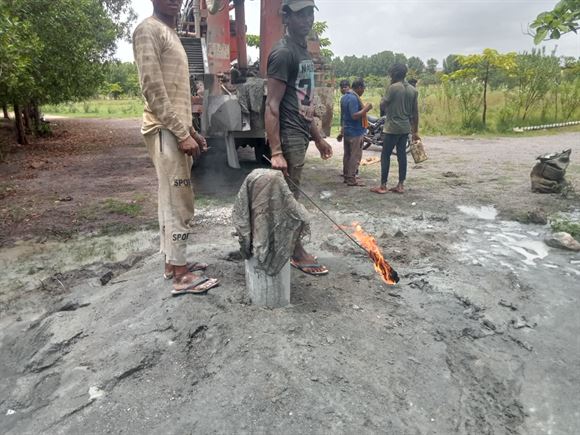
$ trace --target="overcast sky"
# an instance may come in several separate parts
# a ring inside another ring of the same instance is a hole
[[[418,56],[425,61],[432,57],[441,62],[449,54],[464,54],[479,53],[485,48],[494,48],[501,52],[530,50],[534,47],[532,38],[524,33],[528,26],[540,12],[552,9],[557,0],[319,0],[315,0],[320,10],[316,15],[316,21],[327,21],[329,28],[327,33],[332,43],[332,49],[337,56],[354,55],[369,55],[386,50],[404,53],[407,57]],[[545,43],[549,51],[558,45],[557,54],[580,57],[580,35],[569,33],[554,43]],[[246,0],[246,10],[248,33],[259,34],[260,0]],[[133,5],[139,16],[138,22],[152,14],[151,0],[133,0]],[[121,42],[116,56],[123,61],[133,61],[131,45]]]

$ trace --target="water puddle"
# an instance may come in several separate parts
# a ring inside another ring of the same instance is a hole
[[[580,274],[579,268],[575,266],[580,255],[550,248],[542,241],[549,229],[538,225],[524,225],[517,222],[496,220],[497,210],[492,206],[477,207],[463,206],[458,206],[459,210],[467,216],[468,228],[464,230],[464,237],[455,247],[460,254],[460,260],[466,264],[477,264],[483,266],[491,266],[496,265],[513,270],[528,270],[532,268],[540,268],[546,271],[556,271],[570,275],[576,275]]]
[[[498,214],[497,210],[492,206],[486,206],[476,207],[460,205],[456,207],[463,213],[469,216],[474,217],[485,220],[495,220]]]

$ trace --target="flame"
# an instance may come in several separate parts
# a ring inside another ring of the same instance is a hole
[[[380,250],[374,237],[366,233],[358,223],[352,223],[355,230],[353,234],[352,234],[367,252],[374,264],[374,268],[386,284],[393,285],[400,281],[397,273],[384,258]]]

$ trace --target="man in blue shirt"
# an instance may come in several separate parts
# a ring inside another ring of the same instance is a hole
[[[362,156],[363,137],[368,125],[367,114],[372,108],[372,103],[363,104],[360,98],[363,94],[365,90],[365,84],[362,78],[358,78],[352,84],[352,91],[346,93],[341,99],[341,124],[344,134],[344,146],[343,169],[346,184],[349,186],[364,186],[364,184],[356,179],[356,175]]]

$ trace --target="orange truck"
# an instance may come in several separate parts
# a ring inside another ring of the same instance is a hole
[[[194,124],[208,139],[214,158],[225,158],[229,167],[240,168],[237,148],[249,146],[254,148],[256,159],[261,160],[263,155],[269,155],[264,119],[267,58],[274,44],[283,36],[284,30],[281,13],[282,0],[261,0],[260,19],[260,61],[252,65],[248,63],[247,49],[245,0],[187,0],[181,14],[178,31],[188,57],[192,92],[192,104]],[[316,66],[316,92],[314,102],[316,106],[316,120],[326,134],[330,134],[334,90],[332,74],[320,55],[320,45],[316,36],[309,37],[308,46]]]

